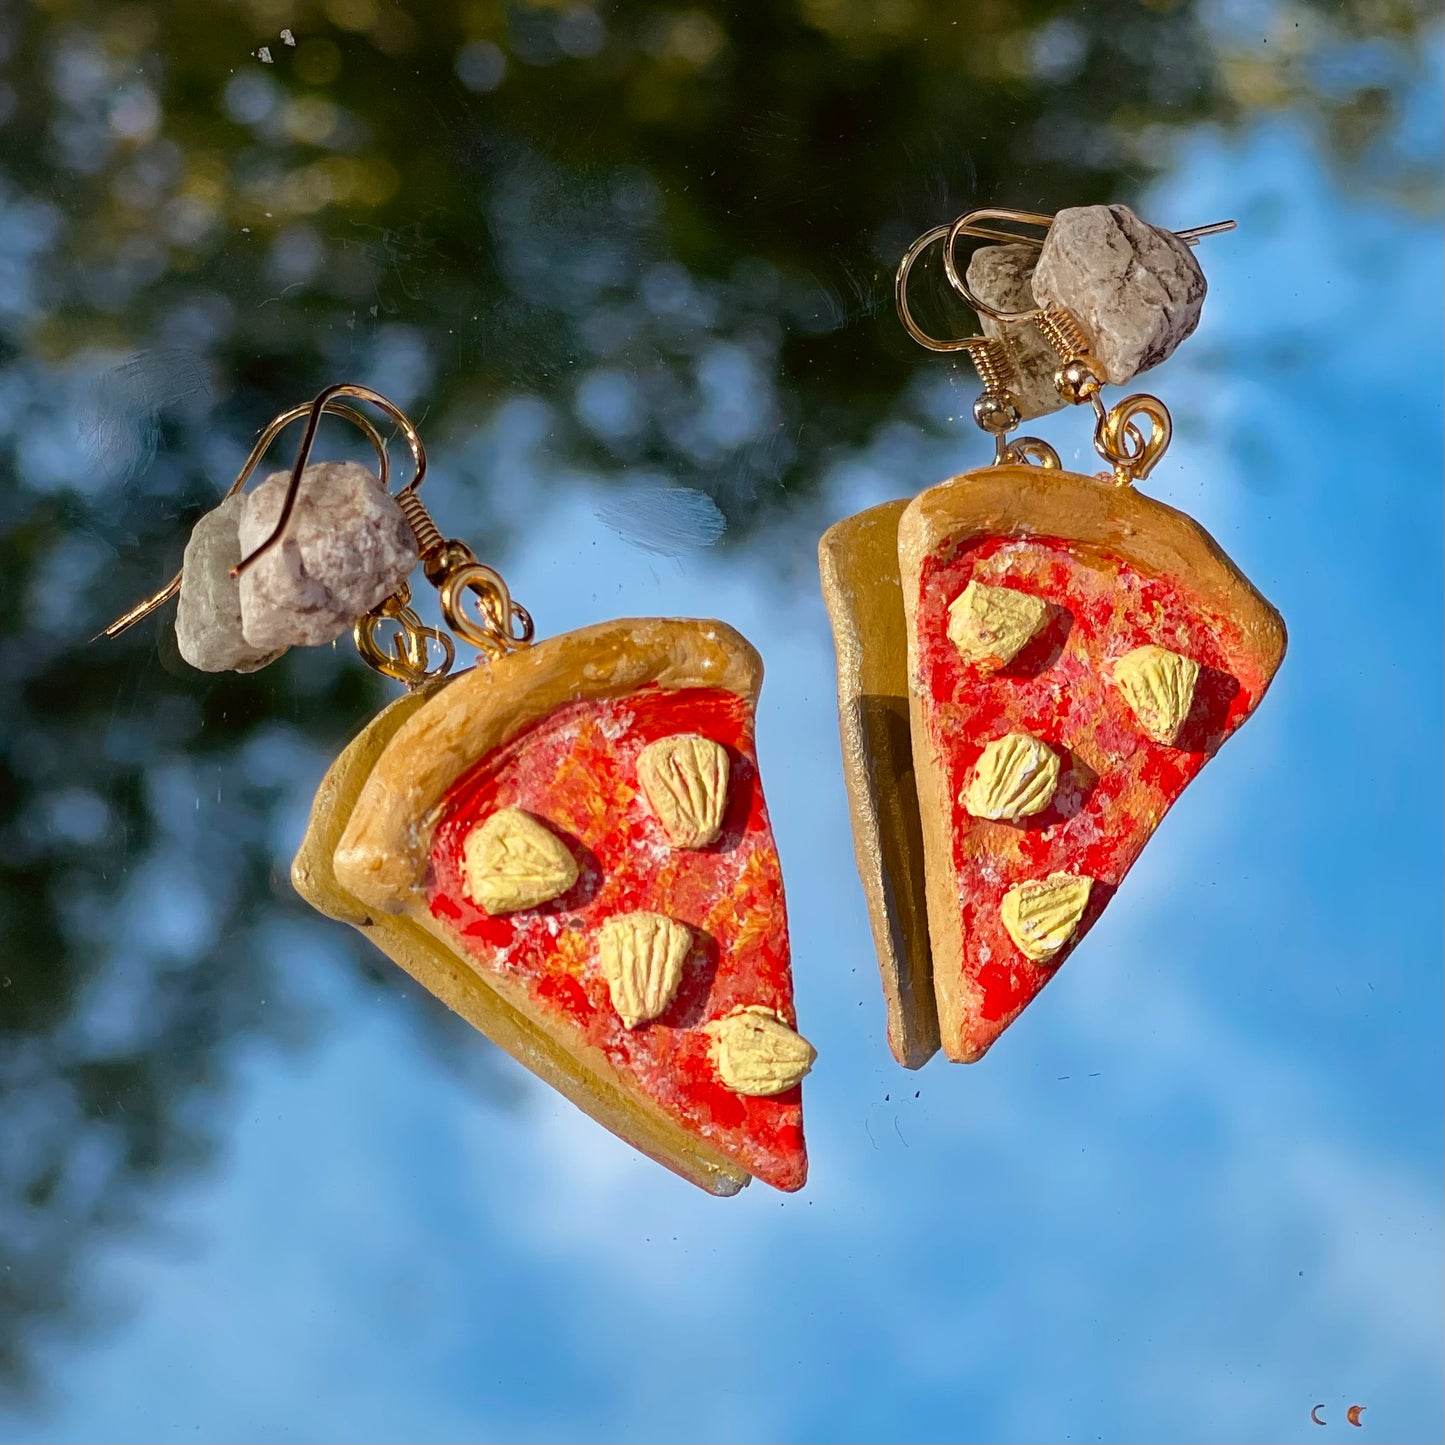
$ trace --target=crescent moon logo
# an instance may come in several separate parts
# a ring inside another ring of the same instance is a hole
[[[1315,1405],[1310,1412],[1311,1420],[1318,1426],[1324,1426],[1327,1422],[1319,1416],[1318,1411],[1323,1407],[1323,1403]]]
[[[1358,1427],[1362,1427],[1362,1422],[1359,1417],[1366,1407],[1362,1405],[1353,1405],[1347,1411],[1347,1421],[1353,1426]]]

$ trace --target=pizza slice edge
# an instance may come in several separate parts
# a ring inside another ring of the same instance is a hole
[[[898,551],[898,523],[909,498],[878,505],[830,526],[819,541],[820,576],[837,654],[840,741],[857,868],[863,887],[885,1000],[888,1044],[895,1058],[904,1068],[919,1069],[940,1048],[924,890],[923,846],[910,733],[907,645]]]

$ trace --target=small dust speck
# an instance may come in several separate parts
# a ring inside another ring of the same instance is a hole
[[[295,47],[297,43],[293,33],[289,28],[281,30],[280,37],[283,43],[289,47]]]
[[[252,54],[264,64],[273,64],[273,59],[269,47],[263,46]]]

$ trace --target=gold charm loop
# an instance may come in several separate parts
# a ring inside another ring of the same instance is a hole
[[[1127,486],[1145,479],[1161,459],[1172,438],[1172,419],[1166,405],[1156,397],[1143,393],[1129,396],[1107,410],[1096,396],[1092,398],[1096,413],[1094,445],[1100,456],[1113,467],[1116,485]],[[1139,416],[1147,417],[1151,424],[1147,438],[1133,420]]]
[[[439,585],[442,614],[449,628],[464,640],[495,658],[530,640],[532,631],[531,617],[513,602],[507,585],[497,571],[472,559],[453,566]],[[468,592],[476,598],[476,614],[469,613],[464,606]],[[520,636],[513,628],[513,618],[518,618],[522,629]]]
[[[996,464],[1035,465],[1044,469],[1061,470],[1061,461],[1057,452],[1050,444],[1038,437],[1023,436],[1008,444],[996,460]]]
[[[409,605],[409,589],[402,588],[356,622],[352,637],[359,654],[369,666],[413,690],[447,675],[455,656],[454,644],[448,635],[423,623]],[[379,639],[387,623],[394,624],[389,647],[383,647]],[[431,664],[431,648],[434,643],[441,651],[440,661]]]

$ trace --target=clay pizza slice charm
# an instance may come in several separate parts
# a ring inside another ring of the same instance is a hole
[[[722,623],[649,619],[601,624],[520,649],[387,709],[338,761],[323,787],[292,875],[300,892],[323,911],[356,925],[424,984],[512,1055],[634,1146],[714,1194],[733,1194],[754,1176],[785,1191],[801,1188],[807,1174],[799,1088],[814,1053],[796,1029],[781,870],[762,794],[752,733],[762,663],[744,639]]]
[[[1099,916],[1166,812],[1213,754],[1258,706],[1284,654],[1283,621],[1197,523],[1129,487],[1053,469],[1003,465],[973,472],[923,492],[900,515],[898,537],[902,601],[907,627],[911,731],[922,832],[933,977],[943,1049],[954,1060],[977,1060],[1047,983]]]
[[[1197,523],[1134,491],[1164,456],[1174,425],[1162,400],[1139,392],[1106,407],[1100,391],[1156,363],[1194,329],[1206,288],[1189,243],[1235,226],[1227,220],[1175,235],[1145,226],[1123,207],[1073,209],[1053,217],[986,206],[922,233],[907,250],[894,277],[895,309],[905,332],[930,352],[967,352],[983,386],[972,416],[993,442],[994,462],[904,501],[888,502],[833,525],[820,540],[820,573],[837,649],[840,732],[857,858],[882,974],[891,1050],[905,1067],[919,1067],[940,1045],[953,1060],[977,1060],[1061,966],[1098,917],[1168,809],[1211,756],[1258,706],[1285,652],[1283,621]],[[909,307],[909,277],[920,256],[940,245],[948,284],[981,318],[984,334],[939,336],[921,328]],[[1065,472],[1055,449],[1039,437],[1008,437],[1021,419],[1059,404],[1087,405],[1094,414],[1094,448],[1112,470],[1094,478]],[[963,235],[995,238],[997,221],[1045,231],[1031,295],[1025,244],[977,252],[961,280],[955,246]],[[1052,258],[1074,277],[1067,294],[1038,291]]]

